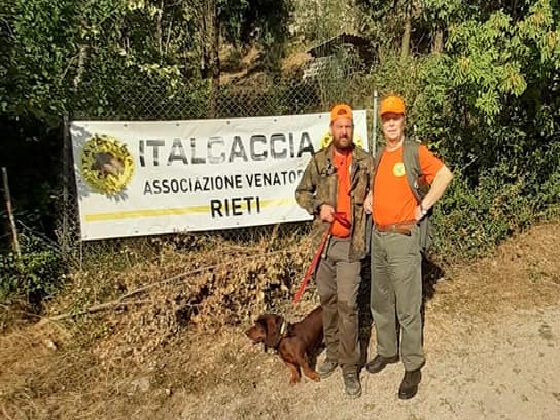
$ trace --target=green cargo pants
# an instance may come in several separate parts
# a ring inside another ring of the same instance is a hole
[[[318,266],[315,277],[320,300],[323,310],[323,325],[327,359],[336,362],[342,367],[343,373],[357,372],[360,354],[358,340],[358,318],[357,297],[360,280],[361,261],[349,261],[350,238],[342,238],[331,237],[326,246],[326,251]]]
[[[406,370],[411,371],[421,368],[425,362],[422,344],[422,320],[421,316],[422,294],[421,259],[419,236],[419,227],[414,227],[410,236],[394,232],[379,232],[374,228],[372,236],[372,275],[371,306],[377,334],[377,354],[384,357],[392,357],[398,354],[399,347],[397,329],[397,319],[400,326],[400,355]]]

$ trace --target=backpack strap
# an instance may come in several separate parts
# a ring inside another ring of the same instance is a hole
[[[428,192],[430,187],[426,181],[421,171],[419,156],[419,142],[409,140],[404,142],[403,147],[403,159],[408,183],[419,205]],[[430,217],[432,213],[432,208],[425,217],[421,219],[419,223],[420,237],[420,249],[423,256],[426,256],[432,243],[432,230],[430,221]]]
[[[407,180],[412,192],[415,196],[418,203],[420,203],[427,192],[427,185],[421,185],[422,175],[419,158],[419,149],[420,143],[412,140],[406,140],[403,144],[403,160],[404,162]]]

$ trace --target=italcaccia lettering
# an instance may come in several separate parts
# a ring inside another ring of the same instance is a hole
[[[141,167],[152,167],[178,165],[215,164],[249,162],[256,162],[292,158],[298,158],[306,154],[312,155],[314,150],[309,133],[304,131],[297,136],[291,133],[276,133],[269,136],[257,134],[247,137],[235,136],[231,138],[218,137],[181,139],[177,138],[170,140],[145,139],[139,141],[139,159]]]

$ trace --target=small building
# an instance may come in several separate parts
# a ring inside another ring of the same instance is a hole
[[[312,59],[304,70],[303,79],[315,78],[321,74],[325,74],[342,77],[349,73],[369,69],[378,62],[378,45],[361,36],[349,34],[344,32],[325,41],[307,50]]]

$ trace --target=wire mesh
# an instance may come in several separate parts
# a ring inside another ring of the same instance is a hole
[[[371,109],[371,97],[364,88],[366,81],[361,73],[352,73],[338,65],[335,69],[331,66],[316,73],[313,77],[281,79],[263,73],[248,80],[242,80],[224,85],[215,90],[211,89],[209,81],[192,80],[182,81],[173,77],[164,78],[155,74],[138,73],[125,77],[118,77],[119,85],[103,82],[94,78],[82,82],[81,88],[77,93],[71,120],[182,120],[205,119],[212,115],[216,118],[223,118],[302,114],[328,111],[333,104],[340,102],[350,103],[353,108]],[[77,243],[78,237],[76,233],[78,214],[72,159],[67,159],[69,165],[64,169],[69,183],[68,188],[70,192],[64,211],[68,226],[73,224],[73,229],[66,228],[67,232],[60,232],[64,236],[74,233],[70,242]],[[255,232],[263,233],[270,227],[256,227],[206,232],[200,234],[224,237],[229,240],[244,242],[254,239]],[[291,223],[281,228],[290,231],[306,231],[305,223]],[[371,111],[368,115],[368,139],[371,137]],[[213,91],[217,98],[210,98]]]

